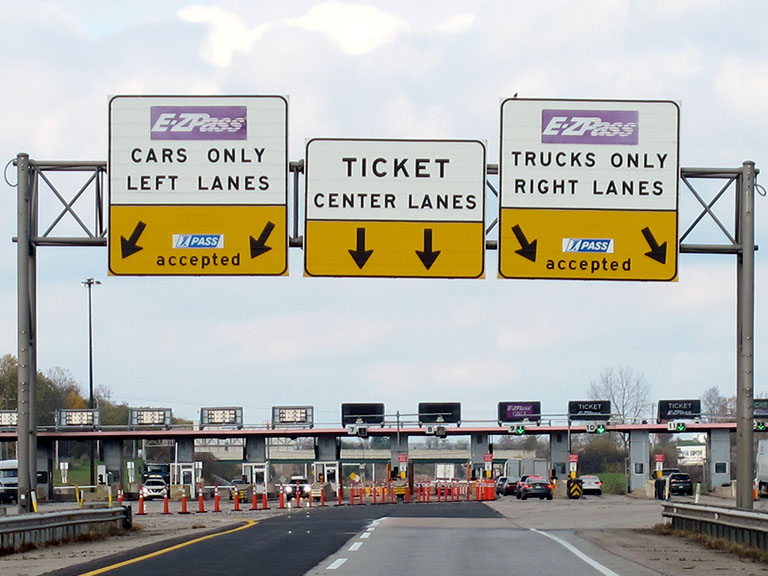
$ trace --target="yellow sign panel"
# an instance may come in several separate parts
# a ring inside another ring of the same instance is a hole
[[[577,279],[596,280],[645,280],[668,281],[677,279],[677,213],[673,211],[634,211],[513,209],[502,207],[500,216],[499,261],[499,276],[503,278]]]
[[[407,277],[422,278],[482,278],[484,274],[484,250],[477,248],[484,245],[484,226],[482,222],[352,221],[307,220],[306,224],[305,247],[305,276]]]
[[[143,205],[111,205],[110,210],[109,247],[109,272],[113,275],[287,275],[286,210],[284,206],[224,205],[189,205],[173,206]]]

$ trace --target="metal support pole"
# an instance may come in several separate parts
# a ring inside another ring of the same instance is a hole
[[[32,351],[33,347],[30,288],[30,255],[31,251],[30,228],[30,212],[31,208],[29,180],[29,155],[21,153],[17,155],[17,305],[18,318],[17,335],[18,358],[17,373],[18,395],[17,403],[18,425],[17,433],[18,441],[18,513],[30,512],[30,504],[31,470],[36,470],[36,462],[31,468],[30,453],[30,386],[28,367],[32,361]]]
[[[94,389],[93,366],[93,331],[92,308],[92,286],[102,284],[93,278],[88,278],[81,283],[88,289],[88,338],[89,360],[89,409],[94,410]],[[95,468],[94,464],[95,458],[95,443],[92,439],[90,443],[90,486],[95,485]]]
[[[737,436],[737,508],[748,510],[753,509],[752,486],[754,475],[753,441],[754,353],[754,212],[755,162],[747,161],[743,163],[737,207],[738,225],[737,236],[741,249],[738,257],[737,268]]]

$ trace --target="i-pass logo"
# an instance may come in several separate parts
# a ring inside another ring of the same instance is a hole
[[[150,112],[150,140],[247,140],[247,106],[152,106]]]
[[[581,144],[638,145],[639,112],[628,110],[550,110],[544,109],[542,113],[541,136],[542,143]]]
[[[194,249],[199,248],[216,249],[220,249],[224,248],[224,234],[173,234],[173,249]]]
[[[577,238],[563,238],[563,253],[614,253],[614,239],[599,239]]]

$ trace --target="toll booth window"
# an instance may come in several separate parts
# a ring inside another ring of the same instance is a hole
[[[715,465],[715,473],[718,474],[723,474],[727,473],[727,462],[716,462]]]
[[[634,463],[634,474],[637,475],[644,475],[644,463]]]

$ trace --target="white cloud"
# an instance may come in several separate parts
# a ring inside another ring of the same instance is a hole
[[[316,358],[330,353],[335,358],[354,355],[363,350],[370,349],[384,336],[390,333],[392,328],[388,322],[369,317],[353,317],[320,313],[311,313],[302,315],[284,315],[257,319],[236,324],[223,324],[217,330],[218,345],[231,349],[239,362],[248,363],[281,363],[299,359]]]
[[[428,106],[423,109],[418,109],[413,102],[404,96],[396,97],[386,105],[385,112],[386,121],[382,124],[387,128],[388,132],[385,136],[413,138],[449,138],[452,134],[454,117],[452,113],[438,106]]]
[[[209,25],[210,30],[201,52],[203,59],[216,66],[224,68],[231,64],[232,57],[235,52],[249,53],[254,42],[262,36],[269,25],[265,24],[249,28],[245,21],[237,15],[213,6],[193,5],[179,11],[178,16],[183,20],[194,23],[204,23]]]
[[[435,29],[442,33],[453,34],[459,34],[468,31],[472,26],[475,19],[475,15],[471,13],[462,13],[437,23]]]
[[[347,54],[357,56],[366,54],[385,44],[394,41],[402,31],[407,30],[407,24],[399,18],[372,6],[332,1],[316,5],[300,18],[285,20],[286,24],[321,33],[340,45]]]
[[[638,3],[638,8],[645,16],[656,19],[665,18],[680,18],[684,16],[690,16],[699,13],[711,11],[712,8],[724,3],[720,0],[652,0]]]
[[[715,87],[717,94],[732,111],[749,115],[750,119],[766,118],[764,114],[756,114],[756,111],[762,110],[768,97],[768,61],[750,61],[742,57],[732,56],[724,60],[721,64],[715,80]]]

